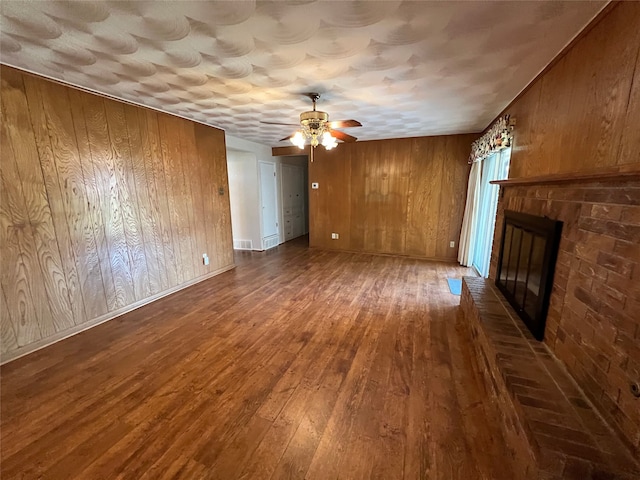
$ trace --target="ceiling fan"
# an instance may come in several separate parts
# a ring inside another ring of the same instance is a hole
[[[328,151],[337,145],[337,139],[346,142],[355,142],[357,138],[335,129],[363,126],[357,120],[349,120],[329,121],[329,117],[328,113],[316,110],[316,102],[320,97],[320,93],[309,93],[305,95],[312,99],[313,110],[304,112],[300,114],[300,129],[293,134],[280,140],[280,141],[289,140],[301,149],[304,149],[307,139],[309,139],[312,150],[321,143]],[[275,125],[296,125],[294,124],[263,121],[260,123]]]

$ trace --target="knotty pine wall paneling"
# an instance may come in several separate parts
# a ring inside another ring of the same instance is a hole
[[[505,110],[516,120],[509,178],[522,178],[554,174],[637,169],[640,162],[640,39],[640,2],[620,2]]]
[[[471,144],[478,135],[454,135],[448,136],[398,139],[342,144],[337,148],[328,152],[319,147],[315,153],[315,161],[310,164],[309,182],[319,182],[319,190],[310,190],[310,245],[324,248],[405,255],[444,260],[455,260],[463,213],[469,169],[467,162]],[[340,239],[331,239],[331,233],[339,233]],[[456,241],[456,248],[448,247],[451,240]]]
[[[224,131],[79,91],[2,65],[0,97],[2,104],[1,119],[0,218],[1,276],[0,337],[4,362],[97,323],[233,266]],[[202,263],[202,253],[208,253],[211,262],[208,267]]]

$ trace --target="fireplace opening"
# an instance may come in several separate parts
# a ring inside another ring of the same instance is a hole
[[[562,222],[542,217],[506,210],[498,262],[496,285],[515,310],[537,340],[543,340],[552,284],[562,227]]]

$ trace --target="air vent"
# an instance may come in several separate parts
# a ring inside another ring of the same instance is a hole
[[[279,242],[277,241],[279,240],[277,235],[269,237],[268,237],[263,240],[264,245],[264,249],[266,250],[277,246]]]
[[[250,240],[234,240],[233,243],[234,249],[239,250],[252,250],[252,241]]]

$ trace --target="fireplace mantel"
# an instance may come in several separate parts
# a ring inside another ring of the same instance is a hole
[[[512,178],[504,180],[494,180],[489,183],[499,185],[503,187],[518,186],[543,185],[594,182],[619,181],[640,180],[640,166],[633,165],[633,168],[627,170],[615,169],[604,169],[595,171],[580,173],[567,173],[546,175],[523,178]]]

